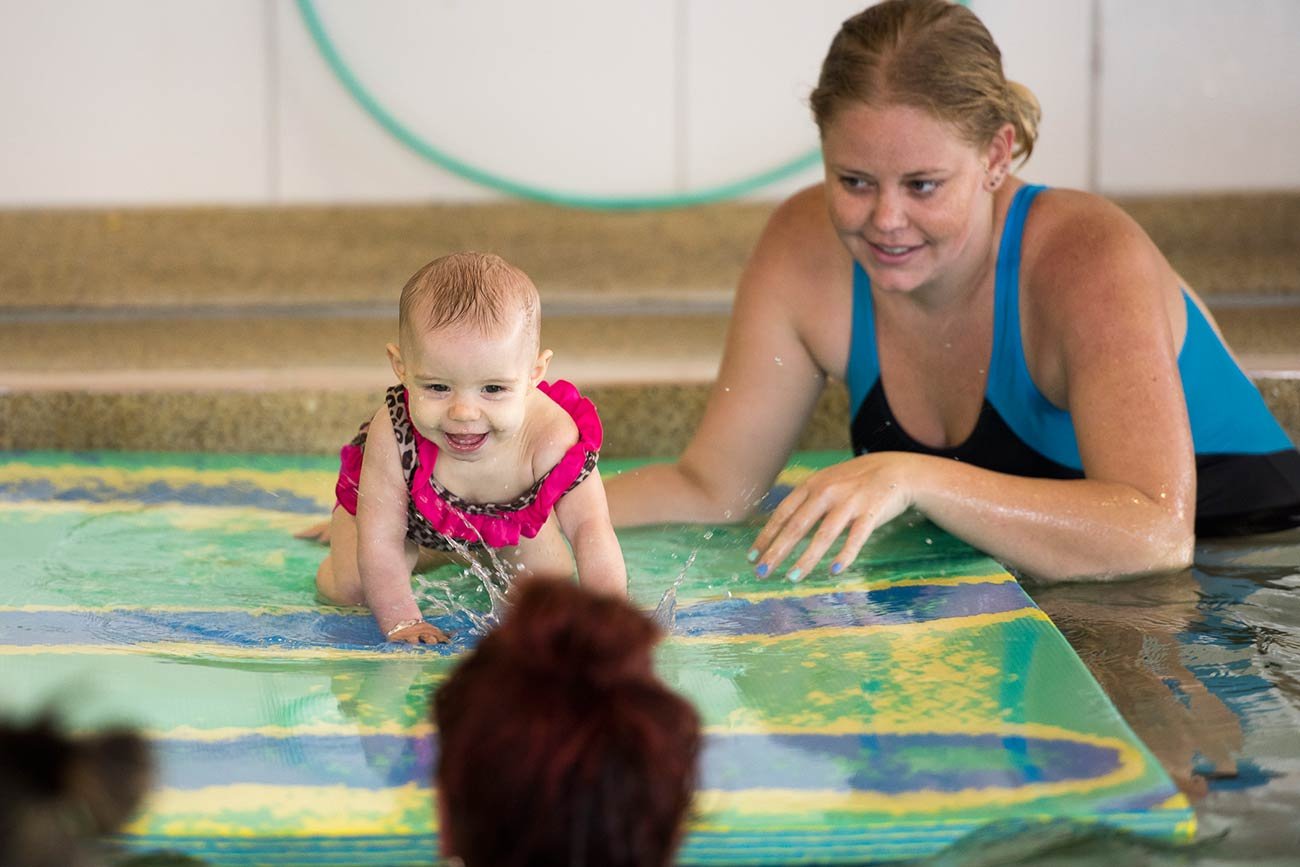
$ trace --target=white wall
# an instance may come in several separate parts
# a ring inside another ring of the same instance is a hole
[[[1300,44],[1300,3],[1295,0],[1252,0],[1248,3],[1211,0],[1106,0],[1101,5],[1101,44],[1103,48],[1098,149],[1101,182],[1106,188],[1130,191],[1162,191],[1191,189],[1300,187],[1300,65],[1296,57]]]
[[[864,0],[410,0],[317,0],[320,17],[358,78],[414,133],[468,163],[521,182],[585,195],[662,194],[730,182],[812,150],[817,139],[805,105],[822,55],[840,20],[858,10]],[[0,206],[478,200],[497,195],[448,173],[400,145],[359,108],[326,68],[292,0],[0,0]],[[1285,0],[1224,4],[1218,0],[972,0],[1003,49],[1007,73],[1033,88],[1044,105],[1043,139],[1023,174],[1029,179],[1114,193],[1300,187],[1300,73],[1289,57],[1300,42],[1300,2]],[[772,198],[818,177],[810,170],[759,195]]]

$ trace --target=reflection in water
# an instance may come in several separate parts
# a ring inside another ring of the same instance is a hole
[[[1192,570],[1120,583],[1030,587],[1032,597],[1054,620],[1136,732],[1196,805],[1204,837],[1227,832],[1224,842],[1194,857],[1191,863],[1210,865],[1257,863],[1259,858],[1281,858],[1280,864],[1300,861],[1300,680],[1300,532],[1200,545]]]
[[[1206,793],[1204,773],[1228,778],[1236,775],[1235,757],[1242,747],[1239,719],[1184,665],[1179,649],[1179,635],[1189,631],[1200,615],[1197,609],[1198,586],[1190,570],[1179,573],[1105,585],[1064,585],[1034,591],[1034,599],[1053,619],[1129,722],[1185,793],[1195,801]],[[1198,754],[1208,762],[1208,767],[1197,765]]]

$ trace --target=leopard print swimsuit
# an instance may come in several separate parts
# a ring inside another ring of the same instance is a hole
[[[444,551],[466,548],[472,550],[516,544],[519,535],[534,537],[557,501],[587,478],[597,465],[602,432],[593,405],[566,381],[543,383],[538,387],[570,413],[579,429],[579,440],[558,464],[536,481],[527,491],[508,503],[472,503],[447,490],[432,477],[433,463],[438,449],[418,432],[410,418],[406,388],[400,384],[387,390],[385,400],[396,438],[402,468],[408,492],[407,538],[423,547]],[[369,426],[368,421],[342,452],[342,466],[336,488],[339,504],[356,515],[356,487]]]

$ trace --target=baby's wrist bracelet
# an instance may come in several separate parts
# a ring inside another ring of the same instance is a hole
[[[396,624],[385,632],[385,638],[390,638],[396,633],[407,628],[423,623],[423,618],[415,618],[402,621]]]

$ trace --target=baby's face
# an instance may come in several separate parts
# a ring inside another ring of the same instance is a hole
[[[513,323],[486,335],[471,327],[453,325],[413,335],[405,333],[393,367],[408,390],[411,418],[418,432],[435,443],[443,456],[466,461],[476,461],[492,455],[519,432],[524,420],[527,395],[544,374],[549,354],[536,355],[534,337],[526,328],[522,315]]]

